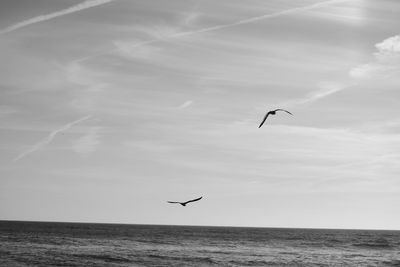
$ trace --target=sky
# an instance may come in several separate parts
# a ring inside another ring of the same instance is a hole
[[[192,225],[374,229],[400,229],[400,106],[400,3],[396,0],[245,0],[173,0],[168,1],[142,0],[1,0],[0,8],[0,219],[52,221]],[[262,129],[257,128],[266,111],[283,107],[294,114],[279,113],[268,118]],[[165,201],[183,201],[201,196],[202,200],[183,207]]]

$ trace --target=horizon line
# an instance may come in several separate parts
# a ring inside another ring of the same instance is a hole
[[[315,230],[339,230],[352,231],[356,230],[357,231],[400,231],[400,229],[375,228],[341,228],[319,227],[299,227],[277,226],[246,226],[224,225],[196,225],[174,224],[167,224],[145,223],[134,223],[112,222],[101,222],[79,221],[71,221],[43,220],[45,221],[37,220],[12,220],[0,219],[0,223],[5,222],[14,222],[21,223],[25,222],[30,223],[56,223],[61,224],[65,223],[76,224],[97,224],[120,225],[137,225],[160,226],[171,226],[194,227],[215,227],[238,228],[258,228],[281,229],[292,229]]]

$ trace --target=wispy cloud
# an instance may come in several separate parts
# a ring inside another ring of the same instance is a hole
[[[144,59],[155,58],[159,58],[162,51],[162,49],[155,46],[151,46],[151,45],[146,46],[138,47],[137,43],[128,42],[124,41],[114,41],[113,43],[117,49],[121,54],[134,59]]]
[[[99,133],[100,127],[91,127],[88,132],[83,136],[75,141],[73,143],[72,149],[76,152],[82,155],[86,155],[95,151],[98,144],[100,144],[99,137],[100,137]]]
[[[321,89],[309,94],[310,95],[306,98],[305,102],[312,102],[321,98],[323,98],[342,90],[348,87],[349,85],[344,84],[336,82],[322,82],[317,86]]]
[[[333,7],[328,10],[321,10],[313,11],[310,15],[325,21],[330,20],[335,22],[353,26],[364,26],[367,22],[368,19],[373,19],[365,14],[365,10],[363,1],[350,1],[352,3],[341,6],[337,6]]]
[[[11,32],[18,29],[26,26],[55,18],[61,16],[79,11],[93,7],[105,4],[110,2],[114,0],[88,0],[81,3],[62,10],[53,13],[42,15],[23,21],[20,22],[8,27],[0,31],[0,34]]]
[[[65,73],[67,80],[75,86],[78,86],[80,89],[70,93],[74,97],[70,102],[71,107],[79,112],[84,113],[93,113],[94,109],[96,109],[96,102],[97,96],[109,85],[101,80],[101,73],[95,70],[77,63],[73,63],[69,64],[65,67]]]
[[[237,21],[232,23],[218,25],[197,30],[178,33],[169,37],[178,37],[195,34],[200,33],[209,32],[240,25],[247,24],[259,21],[266,19],[278,17],[283,15],[287,15],[303,11],[309,10],[323,6],[344,1],[342,0],[332,0],[328,1],[322,2],[306,6],[293,8],[273,13],[266,14]]]
[[[291,100],[282,103],[278,106],[287,107],[292,107],[297,105],[308,104],[316,101],[323,98],[328,97],[328,96],[345,89],[351,86],[353,84],[345,84],[337,82],[327,81],[326,82],[322,82],[317,85],[319,89],[312,92],[308,94],[302,98]]]
[[[3,116],[16,113],[19,112],[16,109],[10,106],[8,106],[0,105],[0,117]]]
[[[377,44],[375,46],[377,50],[374,54],[374,60],[366,64],[359,65],[351,69],[349,72],[350,77],[357,79],[366,79],[377,76],[384,77],[390,76],[395,73],[400,71],[400,35],[396,35],[388,38]]]
[[[49,135],[44,138],[25,151],[24,151],[15,158],[14,161],[17,161],[30,154],[36,151],[49,144],[56,136],[58,134],[62,132],[67,130],[75,125],[88,119],[92,117],[93,116],[89,115],[69,123],[49,133]]]
[[[392,75],[393,72],[400,71],[400,36],[398,35],[386,39],[383,41],[375,45],[378,51],[379,52],[374,53],[375,61],[352,68],[349,72],[350,77],[357,79],[357,80],[369,78],[373,76],[380,76],[384,77]],[[289,107],[304,104],[311,103],[345,89],[358,84],[358,81],[343,83],[328,81],[330,82],[322,82],[318,84],[319,89],[310,93],[303,98],[288,101],[281,104],[282,106]]]
[[[184,109],[188,107],[193,104],[193,101],[191,100],[189,100],[185,102],[179,106],[178,105],[178,109]]]
[[[400,35],[395,35],[397,36],[390,37],[375,45],[378,51],[374,54],[375,60],[366,64],[356,66],[349,71],[349,76],[355,79],[351,82],[344,83],[331,81],[320,82],[318,85],[319,89],[312,92],[301,98],[287,101],[279,104],[283,107],[291,107],[293,106],[311,103],[343,90],[350,87],[359,84],[360,79],[366,79],[377,76],[382,77],[387,77],[393,75],[393,73],[400,71]]]
[[[339,2],[343,2],[345,0],[328,0],[328,1],[316,3],[311,5],[300,7],[293,8],[277,12],[265,14],[241,20],[231,23],[222,24],[214,26],[191,31],[186,31],[174,33],[167,35],[162,36],[135,44],[130,46],[131,49],[171,39],[176,38],[202,33],[210,32],[241,25],[252,23],[263,20],[271,18],[280,17],[278,16],[288,15],[299,12],[310,10],[327,5],[334,4]],[[99,52],[93,55],[81,58],[76,60],[76,62],[80,62],[94,58],[98,56],[106,54],[116,50],[114,49],[108,50]],[[117,46],[117,51],[119,48]]]

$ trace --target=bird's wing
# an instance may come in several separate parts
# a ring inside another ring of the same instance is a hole
[[[282,109],[277,109],[274,111],[283,111],[290,114],[290,115],[294,115],[292,113],[286,110]]]
[[[269,111],[264,117],[258,128],[259,128],[263,125],[270,113]]]
[[[198,201],[199,200],[203,198],[201,197],[196,199],[190,200],[185,202],[185,204],[192,202]]]
[[[166,201],[169,203],[181,204],[180,203],[180,202]]]

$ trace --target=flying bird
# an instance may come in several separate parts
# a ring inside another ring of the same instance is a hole
[[[261,123],[258,128],[260,128],[264,123],[269,115],[275,115],[277,111],[283,111],[291,115],[293,115],[293,114],[286,110],[282,109],[275,109],[277,110],[268,111],[266,115],[264,117]]]
[[[199,197],[199,198],[191,200],[184,202],[178,202],[168,201],[168,203],[181,204],[183,206],[187,206],[185,205],[191,202],[199,201],[199,200],[203,198],[201,197]]]

